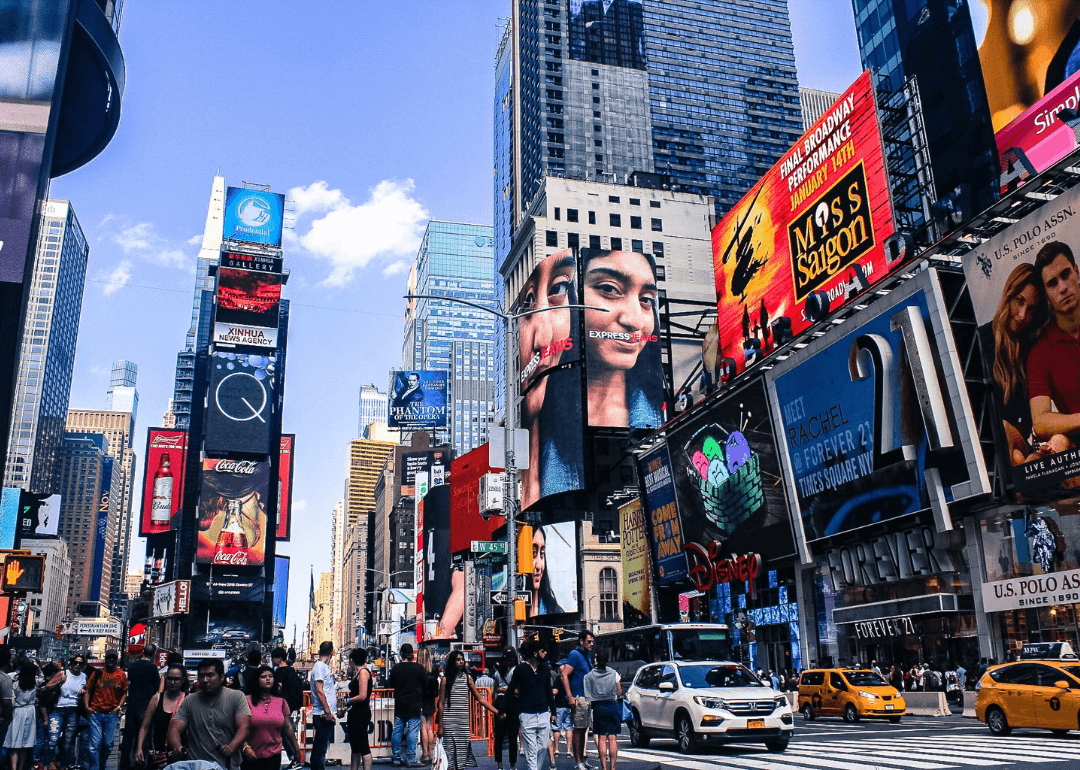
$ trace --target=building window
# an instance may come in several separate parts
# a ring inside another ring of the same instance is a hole
[[[663,232],[662,218],[651,218],[651,230],[655,232]]]
[[[621,227],[621,215],[616,213],[609,213],[609,225],[612,227]]]
[[[599,90],[599,83],[592,83],[592,90]]]
[[[613,203],[617,204],[621,202],[621,200],[619,196],[611,195],[608,196],[609,203]]]
[[[575,223],[579,221],[577,209],[572,209],[568,208],[566,213],[567,217],[566,221],[569,222],[575,222]]]
[[[633,206],[640,206],[641,204],[640,199],[636,198],[630,198],[629,200],[629,204]]]
[[[577,233],[567,233],[567,243],[568,247],[573,248],[577,248],[579,245],[579,237]]]
[[[619,607],[618,578],[616,572],[613,568],[608,567],[600,570],[599,582],[600,622],[619,621]]]
[[[546,246],[558,247],[558,235],[557,231],[549,230],[546,233]]]
[[[600,98],[597,96],[593,96],[592,99],[592,103],[597,105],[600,104]]]
[[[556,221],[560,220],[561,214],[560,208],[555,206],[554,211],[554,217]]]
[[[638,216],[630,216],[630,225],[631,229],[642,229],[642,217]]]
[[[596,225],[596,216],[594,211],[588,211],[588,223],[592,225]]]
[[[594,109],[593,113],[593,117],[596,118],[601,118],[602,116],[600,111]]]
[[[631,248],[633,252],[638,253],[643,253],[644,249],[642,240],[633,239]]]
[[[666,280],[666,268],[662,265],[656,265],[656,275],[657,281],[662,281]]]
[[[598,147],[598,148],[603,146],[603,141],[600,139],[594,139],[594,147]]]
[[[589,248],[598,250],[602,248],[601,245],[601,240],[599,235],[589,235]]]
[[[622,239],[617,237],[611,237],[611,251],[621,251],[623,247]]]
[[[657,257],[664,257],[664,246],[662,242],[653,242],[652,246],[653,248],[653,254]]]
[[[595,159],[598,164],[602,163],[605,157],[601,154],[595,154]]]
[[[659,208],[662,206],[661,205],[660,201],[655,200],[651,200],[653,201],[650,201],[650,207],[655,208]]]
[[[599,70],[597,69],[592,69],[591,71],[591,75],[594,76],[598,76],[599,74]]]

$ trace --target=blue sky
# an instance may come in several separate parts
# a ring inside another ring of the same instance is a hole
[[[86,167],[53,182],[51,195],[71,200],[92,246],[71,398],[72,407],[103,408],[111,361],[125,357],[139,364],[140,412],[135,436],[141,464],[147,426],[158,425],[171,393],[175,359],[190,321],[194,266],[213,176],[220,171],[229,183],[258,182],[292,194],[296,225],[287,233],[286,264],[293,273],[285,293],[293,302],[284,420],[286,431],[297,433],[294,540],[279,549],[293,557],[287,640],[306,623],[309,564],[322,571],[331,564],[331,509],[343,495],[348,441],[356,436],[358,385],[373,381],[385,388],[388,370],[400,360],[405,280],[427,218],[491,224],[493,58],[510,0],[297,3],[280,0],[231,0],[226,3],[185,3],[174,0],[126,2],[120,38],[127,60],[127,84],[118,134],[105,152]],[[829,90],[844,90],[860,73],[850,0],[789,0],[800,85]]]

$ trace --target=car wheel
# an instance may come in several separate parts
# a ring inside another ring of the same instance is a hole
[[[802,716],[805,721],[813,721],[816,716],[810,703],[806,703],[801,707],[801,712]]]
[[[850,723],[858,723],[860,718],[857,708],[852,702],[846,705],[844,712],[844,721]]]
[[[894,724],[897,724],[901,722],[901,716],[891,716],[888,718],[890,722]]]
[[[782,737],[784,738],[766,741],[765,745],[768,751],[774,753],[781,753],[785,751],[788,746],[791,737]]]
[[[1055,737],[1063,737],[1068,736],[1069,730],[1065,729],[1055,729],[1051,731]]]
[[[697,750],[698,740],[693,728],[690,718],[687,714],[683,713],[676,718],[676,739],[678,743],[679,751],[684,754],[691,754]]]
[[[986,711],[986,723],[992,735],[997,736],[1008,736],[1011,732],[1011,728],[1008,724],[1005,712],[998,707],[992,707]]]
[[[633,748],[647,748],[651,740],[641,725],[641,720],[636,708],[633,712],[633,716],[629,724],[630,744]]]

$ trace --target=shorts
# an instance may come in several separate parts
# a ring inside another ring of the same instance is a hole
[[[573,730],[572,710],[568,707],[560,707],[556,709],[556,723],[553,728],[554,732],[569,732]]]
[[[573,708],[573,725],[575,730],[587,730],[590,726],[591,710],[588,702],[582,695],[574,699]]]

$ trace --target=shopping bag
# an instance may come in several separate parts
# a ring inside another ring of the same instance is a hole
[[[627,704],[625,700],[620,701],[622,712],[622,721],[627,724],[630,724],[633,720],[633,714],[630,708]]]
[[[432,751],[431,770],[447,770],[448,766],[448,758],[444,748],[442,738],[438,738]]]

